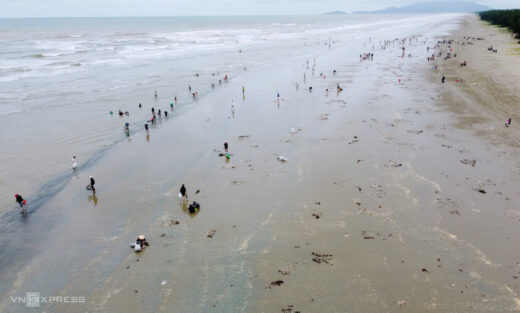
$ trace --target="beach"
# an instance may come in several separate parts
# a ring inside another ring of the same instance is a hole
[[[520,199],[519,127],[520,69],[517,46],[510,34],[482,22],[474,15],[456,15],[433,20],[420,30],[397,23],[391,33],[334,42],[325,35],[314,47],[309,40],[297,41],[302,52],[291,54],[295,46],[288,46],[280,60],[242,70],[243,61],[234,63],[231,80],[157,121],[148,134],[141,129],[123,137],[120,122],[106,122],[122,137],[77,171],[57,181],[56,193],[31,200],[40,204],[27,215],[8,209],[2,220],[2,247],[0,251],[0,312],[515,312],[520,311],[519,285]],[[26,292],[39,292],[42,296],[83,297],[81,303],[42,303],[40,308],[28,308],[11,297],[25,296]],[[182,183],[188,188],[188,200],[200,202],[200,211],[190,215],[177,196]],[[435,53],[453,49],[457,58],[426,61],[438,41],[453,39],[454,44],[436,47]],[[129,246],[139,234],[145,234],[151,246],[136,254]],[[150,87],[142,114],[143,120],[149,118],[155,88]],[[96,194],[84,189],[90,175],[96,178]],[[221,157],[224,141],[229,143],[230,160]],[[373,52],[374,60],[361,60],[359,54]],[[248,60],[247,50],[233,56]],[[511,127],[503,126],[507,118],[513,118]],[[491,44],[499,50],[496,54],[487,50]],[[186,86],[175,91],[186,96]]]

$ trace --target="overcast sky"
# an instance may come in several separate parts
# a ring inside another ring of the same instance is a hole
[[[254,15],[277,14],[319,14],[327,11],[342,10],[349,12],[360,10],[370,10],[381,9],[391,6],[399,6],[422,1],[420,0],[291,0],[0,0],[0,17],[47,17],[51,16],[62,17],[89,16],[178,16],[217,15]],[[519,7],[519,0],[475,0],[476,3],[496,8],[510,8]]]

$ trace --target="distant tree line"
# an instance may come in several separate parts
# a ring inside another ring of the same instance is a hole
[[[487,11],[479,12],[479,14],[482,20],[488,21],[493,24],[508,28],[515,34],[515,38],[520,39],[520,9],[511,9],[509,10],[491,10]]]

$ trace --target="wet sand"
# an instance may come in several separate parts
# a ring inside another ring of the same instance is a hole
[[[518,143],[518,89],[512,84],[507,87],[484,77],[503,77],[513,83],[520,70],[515,56],[506,54],[509,37],[469,16],[451,39],[464,36],[485,37],[482,42],[457,48],[458,58],[448,62],[426,63],[426,43],[419,39],[406,47],[413,57],[399,58],[401,45],[393,45],[382,52],[376,51],[374,61],[357,62],[358,50],[338,49],[317,56],[316,75],[305,69],[304,60],[252,73],[232,82],[181,115],[162,119],[148,137],[140,132],[112,150],[87,171],[82,171],[56,196],[32,214],[4,249],[24,248],[0,274],[3,281],[0,312],[24,311],[23,305],[11,303],[8,296],[39,290],[43,295],[86,296],[86,304],[45,306],[45,312],[427,312],[520,312],[518,293],[520,227]],[[187,184],[190,199],[201,203],[201,212],[191,217],[180,204],[177,195],[181,183]],[[146,234],[151,246],[138,255],[127,246],[140,233]],[[231,161],[227,162],[218,156],[224,141],[230,142]],[[95,200],[85,188],[90,174],[97,179]],[[502,110],[512,110],[513,126],[505,129]],[[500,54],[488,60],[489,33]],[[478,84],[479,88],[453,83],[455,75]],[[288,162],[281,164],[273,153],[288,157]],[[339,95],[334,91],[337,82],[345,89]],[[470,64],[462,70],[458,64],[466,58]],[[494,108],[485,107],[491,92]],[[230,112],[231,99],[235,99],[235,115]],[[447,73],[447,83],[440,84],[442,74]],[[304,70],[308,80],[305,86],[301,80]],[[241,95],[242,84],[246,87],[245,99]],[[279,105],[276,100],[277,91],[282,95]],[[303,88],[313,85],[312,94]],[[35,219],[49,223],[30,223]]]

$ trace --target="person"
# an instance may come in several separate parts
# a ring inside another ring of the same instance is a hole
[[[95,186],[95,181],[93,177],[94,176],[90,176],[90,186],[89,184],[90,189],[94,192],[92,193],[95,193],[95,189],[94,184]]]
[[[187,198],[187,192],[186,188],[184,184],[183,183],[180,189],[180,194],[183,199],[186,198]]]
[[[126,122],[124,128],[125,131],[128,135],[129,131],[129,124],[130,123]]]
[[[193,203],[189,205],[188,210],[190,214],[194,214],[196,211],[200,210],[200,204],[198,202],[194,201],[193,202]]]
[[[155,89],[155,99],[157,99],[157,91]]]
[[[144,126],[145,130],[148,135],[149,132],[149,128],[148,123],[145,123]]]
[[[139,108],[142,108],[142,104],[140,102],[139,104]]]
[[[166,117],[168,116],[168,111],[164,111],[165,118]]]
[[[511,118],[509,118],[506,123],[506,125],[505,123],[506,127],[509,127],[511,124]]]
[[[172,112],[173,110],[174,105],[172,102],[170,105]]]
[[[17,203],[19,204],[22,209],[25,204],[27,202],[23,199],[21,195],[17,194],[15,194],[15,198]]]
[[[76,156],[73,156],[72,159],[72,169],[75,170],[77,169],[77,165]]]
[[[119,113],[119,116],[123,116],[124,114],[120,109],[118,113]]]
[[[228,143],[226,142],[224,142],[224,148],[226,153],[228,153]]]
[[[235,109],[234,100],[232,100],[231,108],[231,112],[234,113],[235,110],[233,109]]]
[[[244,87],[243,85],[242,90],[243,95],[245,95],[245,85]]]
[[[134,248],[134,251],[139,252],[143,250],[145,248],[143,247],[149,246],[149,244],[144,235],[139,235],[136,240],[135,243],[130,247]]]
[[[446,78],[445,78],[444,74],[441,80],[442,83],[445,83]]]
[[[158,114],[159,118],[161,115],[161,111],[162,110],[158,109]]]

